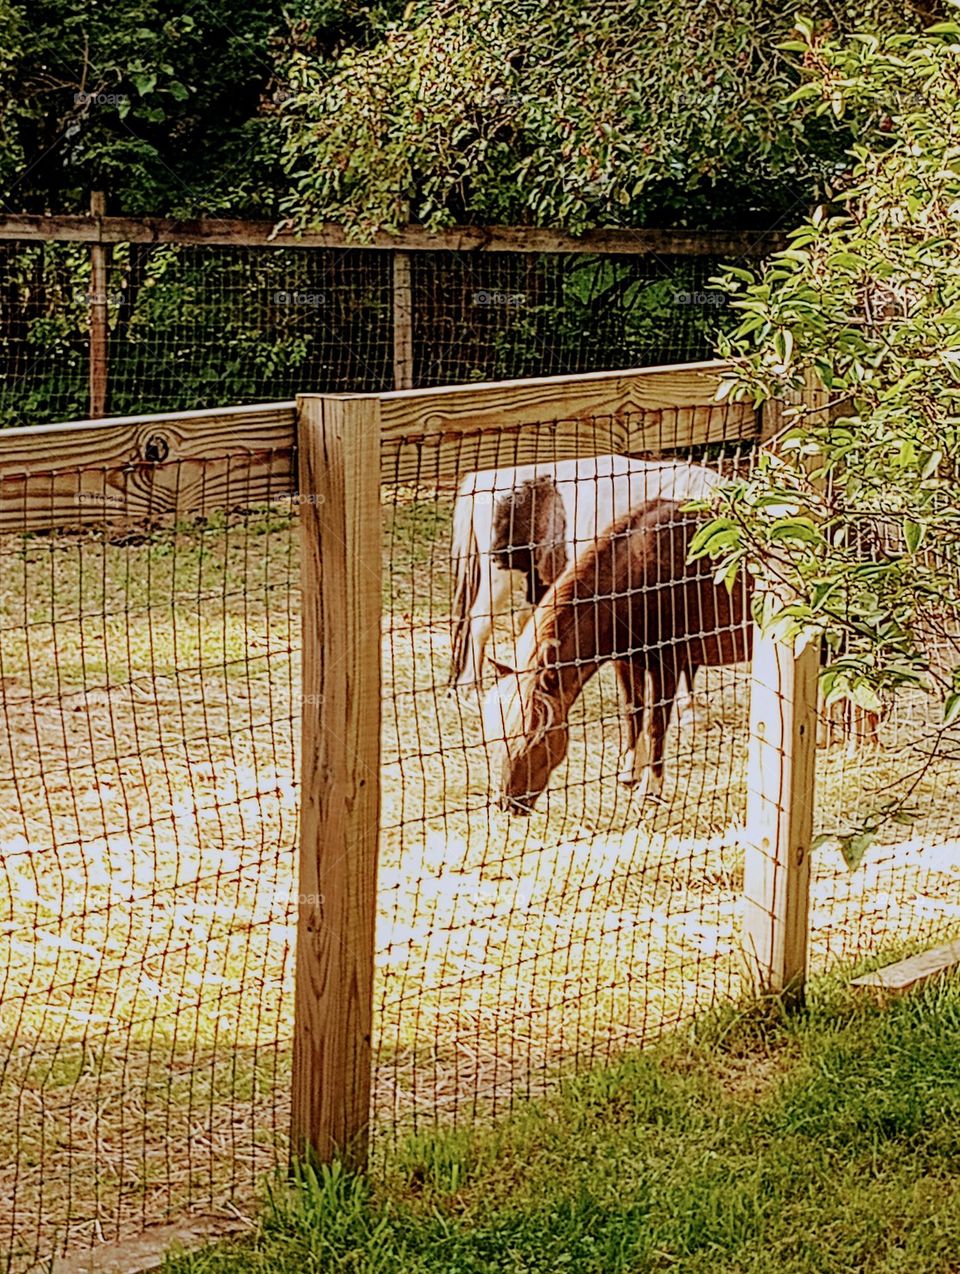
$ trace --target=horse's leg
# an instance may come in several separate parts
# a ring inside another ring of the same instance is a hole
[[[851,702],[849,706],[850,725],[847,744],[847,756],[854,759],[858,753],[869,748],[878,748],[880,744],[879,728],[880,722],[880,714],[869,710]]]
[[[696,726],[698,719],[697,707],[693,692],[697,666],[692,664],[688,669],[681,673],[678,681],[676,697],[676,710],[678,725],[682,728],[691,730]]]
[[[458,686],[478,685],[482,682],[483,657],[491,635],[495,616],[505,609],[512,590],[513,572],[507,571],[499,566],[492,554],[481,552],[479,556],[479,582],[477,595],[470,609],[467,650],[464,667],[457,681]]]
[[[665,736],[676,696],[679,678],[684,669],[675,667],[669,656],[665,661],[652,664],[650,669],[652,690],[649,713],[649,762],[638,779],[636,787],[640,800],[657,799],[661,794],[663,782]]]
[[[628,660],[618,660],[615,664],[621,700],[621,714],[627,731],[627,748],[620,758],[618,780],[625,785],[632,786],[649,764],[650,750],[645,718],[646,702],[645,694],[646,682],[646,670],[641,666],[636,666]]]

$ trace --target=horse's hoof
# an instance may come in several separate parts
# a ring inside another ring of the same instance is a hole
[[[621,757],[618,781],[621,785],[632,788],[638,782],[638,778],[635,772],[634,752],[630,750]]]
[[[621,756],[618,777],[619,784],[631,788],[637,785],[648,771],[649,767],[645,748],[638,757],[636,749],[629,749]]]
[[[663,780],[662,775],[657,776],[648,768],[641,777],[636,780],[633,789],[633,793],[639,803],[662,803],[662,794]]]

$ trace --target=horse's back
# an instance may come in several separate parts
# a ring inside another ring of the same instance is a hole
[[[625,600],[617,609],[622,628],[628,631],[631,648],[648,652],[673,650],[682,665],[714,666],[742,662],[749,658],[752,632],[749,578],[741,572],[731,589],[715,579],[715,564],[707,558],[689,561],[690,546],[703,518],[683,511],[682,501],[661,500],[635,510],[615,528],[607,544],[615,564],[607,576],[616,596]]]

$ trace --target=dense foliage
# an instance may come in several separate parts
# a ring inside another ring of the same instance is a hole
[[[796,68],[776,45],[790,32],[799,3],[768,0],[679,0],[668,8],[651,0],[613,0],[587,8],[570,0],[467,0],[457,4],[418,4],[370,50],[345,52],[333,64],[295,53],[289,69],[297,95],[285,110],[287,163],[296,184],[285,205],[297,220],[339,219],[365,232],[410,220],[435,224],[463,221],[540,224],[577,231],[592,225],[768,225],[778,217],[793,225],[843,160],[846,139],[813,116],[780,111],[781,100],[797,82]],[[899,30],[918,20],[917,12],[889,0],[844,3],[839,0],[806,0],[801,9],[823,25]]]
[[[0,188],[9,209],[67,211],[85,208],[89,189],[104,188],[112,212],[210,215],[223,212],[273,215],[284,178],[279,165],[278,116],[285,94],[283,67],[294,51],[321,60],[334,56],[343,45],[368,42],[390,17],[390,0],[368,6],[357,0],[206,0],[201,6],[184,0],[120,0],[107,6],[94,0],[0,0]]]
[[[777,105],[797,75],[774,43],[788,33],[800,0],[680,0],[668,9],[650,0],[615,0],[585,8],[568,0],[466,0],[462,3],[342,0],[136,0],[0,0],[0,189],[10,210],[69,211],[85,208],[90,189],[106,189],[110,212],[276,215],[282,206],[299,221],[339,217],[360,227],[414,220],[527,222],[574,229],[602,225],[792,223],[842,158],[842,140],[815,118],[784,115]],[[930,0],[868,0],[809,0],[801,8],[843,30],[858,24],[891,31],[915,23]]]
[[[960,202],[960,26],[943,23],[924,36],[858,36],[848,41],[825,40],[807,25],[785,51],[803,63],[806,79],[792,99],[797,110],[843,121],[856,137],[846,184],[834,206],[809,220],[757,279],[743,269],[729,271],[727,284],[744,319],[728,350],[739,360],[728,390],[760,400],[817,391],[829,409],[790,411],[779,451],[733,493],[729,510],[709,528],[704,547],[733,563],[743,559],[787,588],[773,604],[785,633],[826,634],[840,654],[827,676],[827,688],[874,708],[883,688],[931,682],[944,699],[946,724],[960,718]]]

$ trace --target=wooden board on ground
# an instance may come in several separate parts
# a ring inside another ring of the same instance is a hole
[[[55,1259],[50,1266],[51,1274],[142,1274],[146,1271],[161,1269],[172,1250],[189,1251],[218,1240],[234,1237],[246,1228],[240,1221],[214,1217],[196,1217],[183,1222],[148,1229],[138,1236],[116,1243],[104,1244]]]
[[[856,988],[883,994],[900,994],[960,967],[960,940],[955,940],[864,975],[852,980],[851,985]]]

